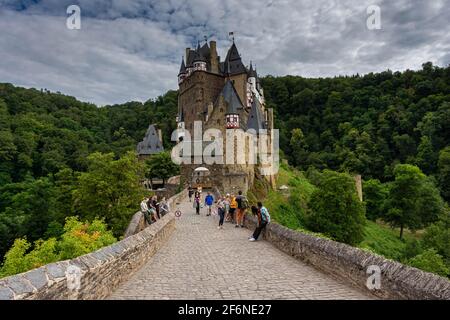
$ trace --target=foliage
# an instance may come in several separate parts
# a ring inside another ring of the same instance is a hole
[[[400,238],[402,238],[404,228],[407,227],[412,230],[416,230],[425,226],[436,220],[439,214],[443,209],[443,203],[438,191],[430,180],[416,166],[404,164],[398,164],[394,170],[395,180],[390,184],[388,200],[386,202],[386,208],[387,214],[383,216],[383,220],[390,222],[392,226],[400,227]]]
[[[74,207],[76,214],[78,214],[84,219],[92,220],[97,217],[102,217],[117,237],[121,236],[125,230],[132,216],[138,208],[138,205],[144,194],[144,190],[139,183],[139,176],[142,171],[141,165],[138,161],[135,152],[129,152],[116,161],[112,153],[107,154],[93,153],[87,158],[88,162],[88,167],[87,171],[80,174],[74,194]]]
[[[153,155],[145,161],[146,167],[146,178],[151,179],[158,178],[163,180],[163,184],[169,177],[175,176],[179,174],[180,167],[172,161],[171,156],[169,152],[163,152]]]
[[[439,182],[441,190],[442,195],[448,202],[450,199],[450,146],[448,146],[440,151],[438,164],[439,172]]]
[[[387,258],[392,259],[399,260],[403,257],[406,246],[405,242],[399,239],[395,231],[388,227],[372,221],[368,220],[364,228],[364,238],[362,242],[357,247],[364,248],[368,248],[377,253]]]
[[[111,244],[116,241],[111,231],[107,230],[107,227],[103,220],[94,219],[91,223],[84,222],[79,221],[77,217],[71,217],[66,220],[64,228],[64,232],[58,244],[59,253],[59,259],[63,260],[73,258],[96,250],[103,247]]]
[[[445,264],[444,260],[443,260],[441,255],[439,255],[435,249],[427,249],[422,253],[409,260],[409,264],[414,267],[443,276],[447,276],[450,275],[449,268]]]
[[[169,91],[163,96],[144,102],[131,102],[119,105],[99,107],[92,104],[81,102],[72,97],[43,90],[21,88],[8,84],[0,83],[0,259],[13,244],[15,239],[26,237],[31,243],[41,238],[59,237],[62,233],[66,217],[82,213],[86,217],[102,216],[102,212],[98,211],[88,213],[79,207],[80,189],[77,193],[79,174],[87,171],[89,164],[88,156],[94,152],[113,153],[114,160],[126,155],[128,151],[135,150],[138,142],[142,140],[150,123],[158,123],[162,129],[165,147],[170,148],[170,139],[172,131],[176,126],[174,121],[177,111],[177,91]],[[119,234],[126,218],[133,209],[127,208],[122,218],[114,222],[121,226],[115,232]],[[121,181],[108,176],[108,181]],[[115,187],[127,187],[123,183]],[[129,192],[130,197],[134,191],[133,187]],[[137,210],[138,202],[134,204]]]
[[[349,174],[335,172],[328,170],[324,170],[321,181],[317,190],[313,192],[308,205],[311,211],[307,219],[307,225],[310,230],[322,233],[329,236],[338,241],[350,244],[357,244],[363,240],[365,219],[364,212],[364,207],[358,197],[353,178]]]
[[[363,182],[363,191],[364,197],[363,197],[366,207],[366,217],[370,220],[375,221],[379,218],[383,217],[384,213],[383,210],[385,202],[388,196],[389,191],[387,185],[383,184],[377,179],[371,179]]]
[[[436,176],[445,199],[449,201],[447,169],[438,167],[438,155],[442,154],[442,150],[450,145],[450,66],[441,68],[426,62],[421,70],[415,71],[393,72],[389,70],[378,73],[370,73],[363,76],[359,75],[311,79],[295,76],[274,77],[268,76],[261,79],[268,107],[274,107],[276,126],[280,131],[280,146],[290,163],[305,171],[311,166],[319,170],[328,169],[362,174],[363,180],[377,179],[384,183],[393,179],[393,169],[397,163],[417,164],[427,175]],[[445,167],[446,159],[441,166]]]
[[[428,227],[425,231],[423,238],[423,246],[427,248],[432,248],[436,249],[438,253],[444,258],[446,262],[448,267],[450,268],[450,212],[447,207],[446,209],[440,216],[438,221]]]
[[[249,201],[254,205],[258,201],[262,201],[269,211],[271,215],[272,220],[292,229],[299,229],[304,227],[304,221],[307,209],[307,203],[311,195],[315,188],[301,173],[282,163],[279,169],[277,181],[277,187],[287,185],[289,189],[285,192],[281,192],[276,190],[271,190],[270,187],[260,180],[256,180],[254,185],[248,194]]]
[[[116,241],[110,230],[109,232],[103,220],[95,220],[91,223],[85,222],[80,222],[77,217],[71,217],[66,220],[64,228],[64,233],[59,240],[52,238],[45,240],[40,239],[34,242],[33,248],[26,239],[22,238],[16,239],[13,245],[8,251],[5,256],[4,262],[0,270],[0,277],[3,277],[27,271],[58,260],[70,259],[96,250],[104,246],[110,245]]]

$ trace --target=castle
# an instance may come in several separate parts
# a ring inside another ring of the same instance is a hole
[[[194,187],[216,188],[223,193],[237,193],[238,189],[246,193],[256,177],[262,178],[259,173],[263,163],[251,161],[253,146],[251,138],[256,137],[266,132],[270,138],[273,128],[273,110],[265,107],[264,92],[255,68],[250,63],[249,67],[245,66],[234,41],[222,62],[218,55],[215,41],[205,42],[204,46],[197,45],[196,49],[187,48],[185,56],[182,60],[178,76],[179,89],[177,122],[180,140],[184,139],[184,132],[188,131],[193,137],[194,123],[200,121],[204,131],[212,128],[220,130],[223,137],[232,131],[236,140],[236,150],[230,151],[224,149],[223,158],[228,156],[236,160],[232,163],[217,164],[219,163],[206,164],[195,160],[181,165],[181,176]],[[266,156],[271,156],[273,140],[269,138],[263,142],[267,148]],[[275,174],[265,174],[264,178],[274,186],[275,180]],[[242,157],[237,151],[238,148],[243,148],[246,156]],[[209,144],[202,140],[201,144],[204,149]]]

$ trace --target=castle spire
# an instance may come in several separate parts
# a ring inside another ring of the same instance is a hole
[[[185,74],[186,72],[186,68],[184,60],[184,57],[182,57],[182,60],[179,72],[179,76],[181,74]]]

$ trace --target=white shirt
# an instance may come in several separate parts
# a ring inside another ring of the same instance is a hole
[[[148,207],[146,201],[144,200],[140,203],[141,211],[142,212],[146,212],[148,211]]]

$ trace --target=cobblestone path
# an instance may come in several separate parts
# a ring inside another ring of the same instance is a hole
[[[112,294],[108,299],[365,299],[370,298],[360,291],[331,277],[280,251],[266,241],[249,242],[247,238],[252,232],[244,228],[236,228],[230,223],[225,223],[223,231],[217,229],[218,217],[214,215],[207,217],[203,208],[200,216],[195,215],[191,203],[185,201],[178,206],[183,214],[176,222],[176,229],[167,243],[138,271]]]

